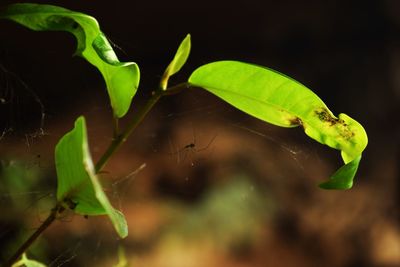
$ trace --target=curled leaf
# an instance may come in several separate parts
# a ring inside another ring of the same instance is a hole
[[[319,186],[324,189],[349,189],[351,188],[353,184],[353,180],[358,168],[360,160],[361,160],[361,155],[358,156],[358,157],[346,164],[340,168],[331,176],[329,180],[325,182],[320,184]]]
[[[127,112],[130,106],[132,99],[136,92],[139,84],[140,74],[137,64],[133,62],[120,62],[106,37],[101,31],[97,21],[92,17],[85,14],[69,10],[58,6],[26,3],[8,5],[0,14],[0,17],[14,21],[30,29],[37,31],[67,31],[74,35],[77,41],[77,48],[75,54],[83,57],[100,71],[105,81],[113,110],[115,116],[119,118],[124,116]]]
[[[191,47],[191,38],[190,34],[188,34],[181,43],[173,59],[168,66],[165,71],[163,75],[161,81],[160,86],[163,90],[167,89],[169,77],[175,74],[181,69],[186,62],[189,56]]]
[[[112,207],[107,197],[104,192],[95,172],[88,145],[86,126],[84,117],[80,117],[76,120],[74,129],[63,136],[58,143],[55,150],[55,158],[58,184],[57,189],[57,200],[62,203],[65,207],[70,209],[79,214],[91,216],[98,215],[107,215],[110,219],[119,236],[123,238],[127,236],[128,232],[127,228],[127,224],[122,213]]]
[[[338,170],[331,178],[329,185],[322,188],[339,189],[346,189],[351,187],[362,153],[367,144],[367,135],[362,125],[344,113],[336,117],[316,94],[303,85],[287,76],[273,70],[263,67],[235,61],[218,61],[201,66],[192,73],[189,79],[190,84],[203,88],[250,115],[275,125],[283,127],[292,127],[301,126],[308,136],[321,143],[342,151],[342,157],[345,164],[351,163]]]

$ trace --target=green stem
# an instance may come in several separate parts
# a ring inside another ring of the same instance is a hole
[[[165,90],[160,89],[154,92],[152,96],[146,104],[136,113],[124,132],[115,136],[113,140],[105,152],[97,163],[95,167],[96,173],[100,172],[110,158],[114,153],[127,139],[134,129],[138,126],[145,116],[151,109],[160,98],[164,95],[171,95],[179,92],[184,89],[189,87],[189,83],[183,83]],[[54,222],[57,217],[57,213],[62,213],[65,209],[58,203],[51,211],[48,217],[32,235],[22,244],[14,255],[7,261],[3,267],[11,267],[22,255],[43,232]],[[118,130],[118,126],[117,121],[115,121],[114,128],[115,134]]]
[[[136,127],[138,126],[145,116],[151,109],[160,98],[164,95],[169,95],[177,93],[190,86],[188,83],[182,83],[170,88],[166,90],[159,89],[153,92],[152,96],[144,106],[137,111],[124,132],[115,137],[105,152],[97,163],[95,167],[96,173],[100,172],[103,168],[107,162],[114,153],[127,139]]]
[[[113,120],[114,126],[113,137],[116,138],[119,134],[119,119],[116,117],[114,117]]]
[[[166,96],[173,95],[179,93],[183,90],[190,88],[191,85],[188,83],[182,83],[175,86],[169,88],[164,91],[163,90],[163,95],[168,95]]]
[[[100,172],[114,152],[127,140],[127,138],[143,119],[145,116],[159,99],[162,95],[162,91],[158,89],[152,96],[148,102],[137,112],[135,114],[127,128],[123,133],[115,137],[105,152],[102,156],[97,163],[95,167],[96,173]]]
[[[165,90],[159,89],[153,92],[152,96],[146,104],[135,113],[132,119],[126,129],[123,133],[115,137],[105,152],[97,163],[95,167],[96,173],[100,172],[103,168],[109,159],[113,154],[127,139],[134,129],[138,126],[145,116],[151,109],[158,100],[164,95],[170,95],[178,93],[183,90],[189,87],[189,83],[182,83],[175,86],[169,88]]]
[[[48,217],[33,234],[24,242],[14,254],[12,257],[10,257],[3,267],[11,267],[22,255],[33,243],[55,220],[57,216],[57,214],[62,212],[63,210],[62,205],[61,207],[58,203],[51,211]]]

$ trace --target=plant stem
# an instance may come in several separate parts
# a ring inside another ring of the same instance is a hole
[[[163,90],[163,95],[168,95],[166,96],[173,95],[179,93],[183,90],[190,88],[191,85],[188,83],[182,83],[175,86],[169,88],[164,91]]]
[[[51,211],[48,217],[47,218],[40,226],[19,248],[14,254],[12,257],[10,257],[3,267],[11,267],[13,263],[15,263],[22,255],[33,243],[42,233],[44,231],[53,223],[56,218],[58,213],[63,211],[63,209],[58,203]]]
[[[159,90],[154,92],[154,93],[147,103],[140,109],[135,114],[127,128],[123,133],[116,136],[111,143],[105,152],[102,156],[97,163],[95,167],[96,173],[100,172],[106,163],[113,154],[121,145],[121,144],[125,142],[127,138],[137,126],[143,119],[146,114],[147,114],[162,95],[162,91]]]
[[[190,86],[188,83],[183,83],[165,90],[159,89],[153,92],[151,97],[144,106],[137,111],[124,132],[114,138],[105,152],[97,163],[95,167],[96,173],[100,172],[103,168],[109,159],[114,153],[127,139],[134,129],[138,126],[145,116],[151,109],[160,98],[164,95],[169,95],[177,93]]]
[[[179,92],[184,89],[189,87],[189,83],[183,83],[165,90],[160,89],[153,92],[152,96],[146,104],[134,114],[134,116],[127,127],[125,131],[121,134],[117,134],[105,152],[97,163],[95,167],[96,173],[102,170],[102,169],[110,158],[114,153],[127,139],[134,129],[138,126],[145,116],[151,109],[158,100],[164,95],[171,95]],[[11,267],[22,255],[43,232],[54,222],[57,217],[57,213],[61,213],[65,210],[58,202],[55,207],[51,211],[47,218],[40,226],[19,248],[11,258],[7,261],[3,267]],[[118,122],[116,119],[114,122],[114,135],[118,130]]]
[[[114,126],[113,137],[116,138],[119,134],[119,119],[116,117],[114,117],[113,120]]]

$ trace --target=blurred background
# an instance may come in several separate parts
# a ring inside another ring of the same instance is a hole
[[[129,237],[120,241],[107,218],[101,216],[87,218],[68,214],[53,224],[27,254],[51,266],[117,266],[175,267],[220,266],[376,266],[389,267],[400,266],[399,188],[400,44],[400,2],[395,0],[261,1],[250,0],[236,3],[229,1],[62,1],[55,4],[92,15],[99,21],[102,31],[110,38],[121,61],[136,61],[141,69],[141,86],[132,106],[132,112],[147,99],[158,84],[162,74],[186,33],[192,34],[192,53],[183,70],[171,79],[170,86],[184,81],[196,67],[212,61],[231,59],[267,66],[291,76],[316,92],[335,114],[346,113],[363,124],[369,136],[369,144],[364,153],[354,187],[347,191],[325,191],[316,187],[342,165],[339,153],[307,138],[301,129],[282,129],[249,117],[204,91],[195,88],[162,99],[106,167],[101,176],[104,187],[115,207],[123,211],[129,223]],[[93,159],[97,160],[112,139],[111,113],[104,84],[98,71],[81,58],[72,57],[76,44],[73,36],[63,32],[33,32],[8,21],[0,21],[0,262],[6,259],[46,217],[55,200],[54,146],[64,133],[70,130],[77,116],[86,115]],[[0,5],[19,2],[2,0]],[[54,3],[54,1],[35,1],[39,3]],[[122,125],[133,115],[128,114]]]

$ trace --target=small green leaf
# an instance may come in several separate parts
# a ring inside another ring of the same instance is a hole
[[[30,267],[45,267],[47,266],[37,261],[33,260],[27,258],[25,253],[24,253],[19,261],[13,264],[12,267],[23,267],[21,266]]]
[[[181,43],[173,59],[168,66],[165,71],[163,75],[161,81],[160,86],[163,90],[167,89],[169,77],[177,73],[183,66],[186,62],[189,56],[191,47],[191,38],[190,34],[187,34],[187,35]]]
[[[118,234],[123,238],[127,236],[127,225],[123,214],[112,207],[99,182],[95,172],[88,145],[86,126],[84,117],[80,117],[76,120],[74,129],[64,135],[58,143],[55,150],[55,159],[58,183],[57,192],[57,200],[62,203],[66,208],[70,208],[76,213],[83,215],[108,215],[112,222]]]
[[[132,99],[136,92],[139,84],[140,75],[138,66],[133,62],[120,62],[107,39],[100,30],[98,23],[94,18],[85,14],[72,11],[58,6],[24,3],[10,5],[0,13],[0,18],[10,19],[30,29],[37,31],[66,31],[71,33],[77,38],[77,49],[75,54],[83,57],[100,71],[105,81],[115,117],[122,118],[127,112],[130,106]]]
[[[255,117],[275,125],[283,127],[291,127],[302,126],[306,134],[315,140],[336,149],[341,150],[344,163],[348,164],[337,171],[329,182],[329,187],[337,189],[347,189],[355,176],[361,155],[367,144],[367,136],[363,127],[356,121],[345,114],[340,114],[337,118],[317,95],[300,83],[276,71],[255,65],[234,61],[221,61],[207,64],[200,67],[193,72],[189,79],[189,83],[195,86],[201,87],[216,95],[237,108]]]

